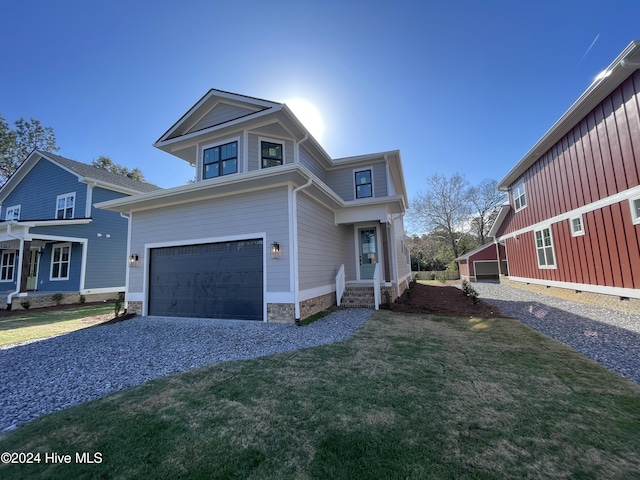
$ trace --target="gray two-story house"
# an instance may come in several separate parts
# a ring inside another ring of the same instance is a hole
[[[42,297],[42,293],[73,293],[87,295],[105,294],[113,299],[115,292],[124,291],[127,265],[128,220],[116,213],[94,208],[92,204],[160,189],[154,185],[138,181],[50,153],[37,151],[32,152],[0,190],[0,303],[15,307],[30,296]]]
[[[212,89],[155,142],[155,146],[196,167],[196,182],[191,184],[104,202],[96,206],[130,218],[129,257],[136,266],[128,270],[126,295],[129,311],[155,316],[177,316],[293,322],[341,301],[346,287],[369,286],[375,293],[375,305],[399,296],[410,280],[409,252],[404,241],[403,219],[408,203],[399,150],[339,159],[331,158],[285,104]]]

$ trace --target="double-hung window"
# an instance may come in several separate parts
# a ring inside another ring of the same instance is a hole
[[[355,171],[355,181],[356,197],[357,199],[364,198],[373,197],[372,182],[372,171],[370,170]]]
[[[19,221],[20,219],[20,212],[21,208],[20,204],[15,206],[7,207],[5,213],[5,220],[8,221],[13,221],[11,220]]]
[[[569,219],[570,223],[572,236],[580,236],[585,234],[584,229],[582,215],[580,215]]]
[[[515,211],[519,211],[527,206],[526,194],[525,191],[524,180],[522,180],[513,187],[512,192],[514,200]]]
[[[261,141],[261,148],[262,168],[265,168],[282,165],[283,163],[283,145],[278,143],[267,141]]]
[[[58,244],[53,246],[52,251],[51,276],[51,280],[69,280],[70,260],[71,244]]]
[[[6,251],[2,253],[2,261],[0,267],[0,281],[13,281],[15,262],[15,252],[11,251]]]
[[[214,178],[235,173],[238,171],[238,141],[215,146],[211,148],[204,149],[203,154],[203,162],[204,168],[203,175],[203,179]]]
[[[640,224],[640,198],[633,198],[629,200],[630,202],[630,206],[633,224]]]
[[[555,259],[552,236],[550,227],[549,227],[534,231],[538,264],[539,268],[555,268]]]
[[[70,219],[74,218],[75,192],[74,193],[70,193],[57,196],[56,207],[56,219]]]

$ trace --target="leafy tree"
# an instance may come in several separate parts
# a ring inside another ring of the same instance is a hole
[[[114,163],[110,157],[106,156],[101,156],[91,162],[94,167],[102,169],[112,173],[120,175],[139,181],[146,182],[146,180],[141,170],[137,167],[131,170],[124,166]]]
[[[39,120],[33,119],[27,120],[21,118],[15,122],[15,129],[11,129],[9,125],[1,114],[0,117],[0,180],[4,183],[15,171],[33,150],[37,149],[52,152],[60,149],[56,144],[54,130],[50,127],[44,127]]]
[[[485,179],[478,185],[470,189],[469,196],[471,202],[476,212],[471,222],[471,227],[473,231],[478,238],[480,245],[486,244],[488,233],[499,211],[500,206],[505,202],[507,193],[497,190],[497,180]]]
[[[412,208],[410,212],[410,220],[415,226],[420,227],[425,231],[437,231],[446,241],[453,252],[454,258],[459,256],[458,242],[473,213],[472,205],[469,198],[469,184],[462,174],[456,173],[448,178],[437,173],[427,178],[427,191],[418,193],[412,203]]]

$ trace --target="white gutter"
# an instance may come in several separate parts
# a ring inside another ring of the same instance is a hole
[[[292,225],[293,241],[291,247],[293,260],[294,288],[294,312],[296,325],[300,325],[300,311],[299,292],[300,288],[299,283],[299,278],[298,237],[297,204],[297,193],[302,190],[312,185],[313,181],[312,177],[310,176],[305,184],[295,188],[292,192]],[[306,134],[301,141],[296,142],[295,149],[296,162],[299,162],[299,145],[310,137]]]
[[[14,223],[9,223],[7,226],[7,230],[6,234],[11,238],[19,240],[20,244],[19,251],[19,262],[20,268],[18,268],[16,283],[16,290],[8,294],[6,302],[7,306],[7,310],[11,308],[12,298],[20,293],[22,273],[22,263],[23,259],[22,256],[24,253],[24,238],[20,238],[15,236],[11,233],[11,227]]]

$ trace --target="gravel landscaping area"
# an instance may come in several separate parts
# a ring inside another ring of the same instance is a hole
[[[609,369],[628,379],[640,384],[640,316],[621,312],[579,302],[573,302],[504,285],[489,283],[474,283],[473,286],[480,295],[481,299],[499,308],[503,315],[514,318],[542,333],[566,344]]]
[[[372,316],[373,310],[351,309],[337,311],[305,327],[272,323],[173,318],[136,318],[122,322],[89,328],[52,338],[0,351],[0,432],[10,430],[41,415],[63,409],[159,377],[217,362],[252,358],[321,345],[347,339]]]

